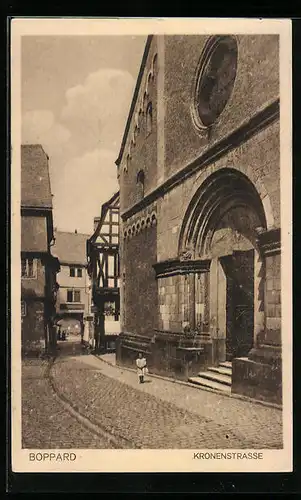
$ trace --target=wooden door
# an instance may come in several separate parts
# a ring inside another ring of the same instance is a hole
[[[238,251],[233,253],[233,255],[225,257],[221,259],[227,278],[226,322],[226,356],[229,361],[234,357],[242,357],[246,356],[252,347],[253,343],[254,319],[254,250],[248,251]]]

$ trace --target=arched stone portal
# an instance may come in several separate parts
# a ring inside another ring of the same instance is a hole
[[[264,207],[255,187],[247,177],[237,170],[224,168],[211,175],[201,186],[191,201],[185,216],[179,240],[179,255],[186,259],[188,254],[193,260],[206,260],[211,262],[204,284],[207,284],[207,293],[204,294],[203,319],[210,333],[212,344],[212,355],[214,364],[237,357],[246,357],[253,346],[257,335],[264,330],[264,282],[262,257],[258,244],[258,235],[267,229]],[[198,304],[190,316],[190,322],[195,326]],[[195,282],[200,276],[190,276],[190,281]]]

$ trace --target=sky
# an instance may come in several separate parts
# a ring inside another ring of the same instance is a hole
[[[137,77],[141,62],[146,40],[146,36],[26,36],[22,37],[22,80],[21,84],[22,120],[22,144],[41,144],[48,155],[54,212],[54,225],[58,230],[93,234],[93,218],[100,215],[101,205],[118,190],[116,159],[117,159]]]

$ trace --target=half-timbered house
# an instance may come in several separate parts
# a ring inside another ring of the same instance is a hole
[[[94,317],[95,350],[99,351],[102,350],[115,349],[115,340],[119,333],[120,327],[119,319],[120,309],[119,280],[120,276],[119,265],[119,192],[116,192],[108,201],[102,205],[100,217],[94,218],[94,233],[87,241],[87,247],[88,269],[92,282],[92,294]]]
[[[27,355],[38,354],[55,349],[56,337],[54,328],[55,306],[58,285],[56,281],[56,275],[60,268],[58,260],[51,253],[51,247],[54,242],[52,204],[52,198],[48,162],[48,157],[41,145],[22,145],[21,150],[21,294],[22,354]]]

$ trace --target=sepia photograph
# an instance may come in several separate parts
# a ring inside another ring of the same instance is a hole
[[[12,24],[12,323],[12,377],[13,461],[16,471],[253,471],[291,471],[292,426],[291,235],[291,37],[289,20],[164,20],[110,20],[16,19]]]

